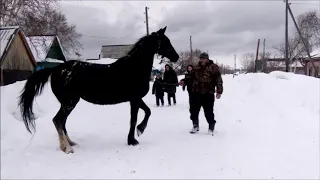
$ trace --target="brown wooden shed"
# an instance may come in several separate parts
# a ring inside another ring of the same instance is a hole
[[[0,85],[6,85],[11,84],[17,81],[26,80],[32,73],[36,64],[34,57],[23,33],[19,28],[19,26],[11,26],[7,27],[0,27],[0,70],[1,68],[0,77]]]

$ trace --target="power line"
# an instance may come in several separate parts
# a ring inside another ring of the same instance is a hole
[[[100,38],[113,39],[111,38],[116,39],[127,38],[131,36],[129,35],[121,37],[111,37],[101,36],[87,35],[81,35],[85,37],[96,38]]]
[[[293,4],[306,5],[315,5],[319,3],[315,3],[311,2],[313,3],[301,2],[292,2],[289,4]]]
[[[132,14],[137,17],[141,18],[141,16],[139,16],[135,13],[132,13],[135,11],[128,11],[128,10],[121,7],[108,0],[105,2],[108,2],[114,5],[115,6],[116,6],[122,10]]]

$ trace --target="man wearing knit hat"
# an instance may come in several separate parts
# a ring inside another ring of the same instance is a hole
[[[219,68],[216,64],[214,64],[212,60],[209,60],[209,55],[204,52],[200,54],[200,60],[198,64],[192,71],[189,77],[181,80],[179,84],[182,85],[187,81],[192,83],[192,91],[190,94],[190,118],[193,124],[193,128],[191,129],[190,133],[197,133],[199,130],[199,120],[198,118],[201,107],[203,108],[206,119],[209,125],[208,132],[209,134],[213,135],[214,130],[216,122],[213,111],[215,98],[219,99],[223,91],[223,82]],[[216,92],[216,97],[214,96]]]

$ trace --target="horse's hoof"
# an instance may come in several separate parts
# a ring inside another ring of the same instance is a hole
[[[67,154],[72,153],[74,153],[74,151],[72,147],[71,146],[67,146],[63,148],[60,149]]]
[[[128,145],[130,145],[135,146],[139,144],[139,142],[135,139],[131,139],[133,140],[128,140]]]
[[[137,127],[137,134],[138,136],[142,135],[146,127],[147,126],[139,125]]]
[[[65,152],[66,154],[73,153],[74,153],[74,150],[70,147],[68,148],[66,148]]]

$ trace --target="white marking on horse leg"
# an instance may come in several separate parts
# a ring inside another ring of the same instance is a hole
[[[66,153],[67,154],[72,153],[74,152],[68,141],[67,137],[64,132],[65,131],[61,131],[61,133],[59,133],[60,149]]]
[[[77,143],[73,142],[67,134],[66,137],[70,145],[73,146],[77,145]]]
[[[138,129],[137,129],[137,133],[138,137],[143,133]]]

